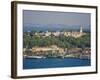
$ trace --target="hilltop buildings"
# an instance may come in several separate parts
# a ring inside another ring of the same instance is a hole
[[[37,36],[47,37],[52,35],[57,37],[61,35],[67,36],[65,37],[71,36],[75,38],[81,37],[82,36],[86,34],[86,33],[83,32],[83,29],[81,25],[80,30],[81,31],[73,31],[70,32],[68,31],[69,32],[65,31],[60,32],[62,31],[50,32],[49,31],[43,32],[37,32],[33,34]]]
[[[47,56],[52,57],[60,57],[58,56],[63,57],[70,57],[83,58],[90,59],[91,55],[91,49],[89,47],[85,47],[84,50],[82,47],[78,48],[80,47],[74,47],[70,48],[66,47],[60,47],[56,45],[58,44],[52,44],[48,46],[36,46],[38,45],[32,46],[32,47],[28,49],[28,48],[23,49],[23,51],[24,55],[29,56],[33,56],[31,57],[35,56],[36,58],[36,56],[49,57]],[[45,39],[45,37],[56,36],[57,37],[62,36],[66,36],[66,37],[70,36],[76,38],[78,38],[84,35],[86,35],[85,31],[84,33],[83,30],[82,26],[81,26],[79,31],[60,31],[52,32],[48,31],[44,32],[38,32],[30,33],[30,31],[28,35],[32,37],[36,36],[39,36],[40,38],[41,40],[41,38]],[[32,39],[34,38],[30,38]],[[66,40],[65,42],[67,42]]]

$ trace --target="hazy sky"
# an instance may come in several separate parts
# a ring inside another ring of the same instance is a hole
[[[91,17],[90,13],[80,13],[66,12],[61,12],[47,11],[41,11],[27,10],[23,10],[23,21],[24,25],[27,24],[43,24],[41,25],[46,24],[58,24],[73,25],[81,25],[86,26],[91,24],[90,19],[91,21],[90,17]]]

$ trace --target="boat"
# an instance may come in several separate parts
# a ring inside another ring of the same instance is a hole
[[[91,56],[89,55],[82,55],[81,54],[80,59],[91,59]]]
[[[30,58],[34,59],[45,58],[44,56],[26,56],[25,54],[24,58],[29,58],[32,59]]]

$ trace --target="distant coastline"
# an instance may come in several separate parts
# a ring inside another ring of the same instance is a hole
[[[46,25],[40,24],[24,24],[23,29],[24,32],[31,31],[34,29],[34,30],[43,31],[43,32],[48,30],[52,32],[53,31],[64,31],[62,30],[69,31],[79,31],[79,29],[81,25],[73,25],[59,24],[44,24]],[[92,25],[86,25],[83,27],[83,31],[86,32],[90,32],[90,26]]]

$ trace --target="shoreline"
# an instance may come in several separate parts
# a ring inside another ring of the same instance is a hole
[[[90,58],[86,58],[74,57],[34,57],[30,56],[32,57],[28,56],[27,57],[23,57],[23,59],[55,59],[53,58],[58,59],[71,59],[69,58],[73,59],[77,59],[88,60],[92,60]]]

